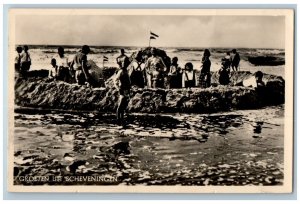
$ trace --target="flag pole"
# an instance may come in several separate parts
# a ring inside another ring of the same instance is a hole
[[[149,37],[149,46],[150,48],[151,38],[151,37]],[[150,34],[151,34],[151,30],[150,29]],[[151,35],[150,35],[150,36],[151,36]]]

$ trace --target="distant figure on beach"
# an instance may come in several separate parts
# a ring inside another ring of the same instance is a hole
[[[181,84],[182,76],[181,69],[178,65],[178,59],[179,58],[176,57],[172,58],[170,69],[168,74],[169,78],[169,88],[182,88],[182,82]]]
[[[21,64],[21,55],[23,48],[20,46],[19,46],[16,48],[17,54],[15,58],[15,72],[16,74],[20,72]]]
[[[152,80],[153,76],[153,72],[159,70],[157,71],[162,73],[158,76],[160,76],[163,78],[164,78],[164,72],[166,72],[167,68],[163,61],[161,57],[157,56],[156,50],[155,48],[151,48],[151,57],[148,58],[145,64],[145,69],[147,77],[147,87],[149,88],[153,88]],[[164,82],[164,79],[162,79],[163,80]]]
[[[30,69],[31,63],[30,53],[28,51],[29,49],[27,45],[26,44],[23,48],[24,52],[21,55],[21,70],[22,72],[26,72]]]
[[[197,83],[194,69],[193,68],[193,64],[190,62],[189,62],[185,64],[185,68],[182,74],[182,87],[187,88],[189,88],[196,87]]]
[[[114,80],[114,84],[117,89],[119,92],[119,98],[117,110],[116,114],[118,122],[124,122],[124,114],[129,102],[130,94],[131,83],[127,68],[126,66],[122,66],[122,67],[117,73]]]
[[[123,69],[125,66],[127,69],[128,65],[129,67],[130,61],[127,55],[125,55],[125,51],[126,50],[122,49],[120,51],[120,57],[119,55],[116,59],[117,63],[118,64],[120,69]]]
[[[205,49],[204,52],[202,59],[202,63],[200,75],[199,82],[200,80],[200,87],[205,88],[210,87],[211,83],[211,74],[210,72],[211,62],[209,58],[210,56],[210,51],[207,49]]]
[[[56,80],[58,76],[58,69],[57,62],[55,58],[52,58],[51,61],[52,68],[49,70],[49,75],[47,76],[51,79],[52,79]]]
[[[56,59],[56,63],[58,68],[56,75],[58,75],[55,77],[59,80],[61,80],[67,82],[71,82],[71,75],[72,75],[69,68],[69,61],[67,57],[65,55],[64,48],[62,47],[58,47],[58,55],[54,57]]]
[[[228,85],[230,82],[230,70],[229,72],[230,67],[225,66],[227,65],[226,59],[223,58],[222,61],[222,66],[218,73],[219,73],[219,83],[222,85]]]
[[[238,52],[237,53],[236,49],[233,49],[232,51],[231,62],[231,66],[233,70],[234,71],[238,71],[240,60],[240,56]]]
[[[77,53],[74,57],[73,61],[70,68],[75,70],[75,77],[76,81],[79,85],[83,85],[86,83],[91,84],[91,79],[90,75],[88,71],[87,60],[87,55],[89,54],[90,50],[89,46],[87,45],[83,45],[81,51]]]

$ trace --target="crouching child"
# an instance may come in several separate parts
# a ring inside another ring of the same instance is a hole
[[[222,59],[222,66],[220,70],[219,71],[219,83],[222,85],[228,85],[230,82],[230,71],[226,65],[226,61]]]

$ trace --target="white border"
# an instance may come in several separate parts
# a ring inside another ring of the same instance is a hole
[[[142,186],[138,185],[134,186],[17,186],[13,185],[13,139],[14,121],[13,117],[14,107],[14,94],[8,94],[9,98],[9,130],[10,135],[9,139],[9,163],[8,170],[9,186],[9,191],[16,192],[105,192],[125,192],[162,193],[290,193],[292,190],[292,168],[293,132],[292,134],[293,126],[293,56],[293,10],[265,9],[217,9],[207,10],[191,9],[187,10],[181,9],[154,9],[133,10],[131,9],[68,9],[12,9],[9,13],[9,50],[10,62],[13,62],[13,56],[15,44],[14,42],[15,26],[15,15],[61,15],[59,14],[69,15],[156,15],[234,15],[238,16],[243,15],[250,15],[273,16],[284,15],[286,18],[286,43],[285,47],[286,55],[286,67],[285,71],[286,81],[285,124],[284,147],[284,182],[283,186],[198,186]],[[9,89],[8,93],[14,93],[14,73],[13,63],[10,63],[9,74]]]

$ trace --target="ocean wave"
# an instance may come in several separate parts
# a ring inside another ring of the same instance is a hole
[[[178,48],[174,49],[174,52],[202,52],[205,50],[202,48]]]
[[[281,49],[257,49],[256,52],[261,54],[272,55],[284,55],[285,53],[285,51]]]

